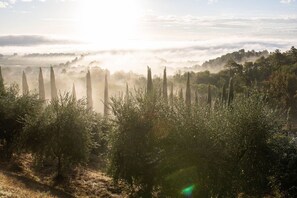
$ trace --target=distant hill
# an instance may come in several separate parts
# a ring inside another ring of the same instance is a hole
[[[241,64],[245,62],[253,62],[259,58],[263,56],[263,57],[267,57],[269,54],[270,53],[266,50],[257,52],[253,50],[249,51],[244,51],[246,50],[242,49],[241,50],[230,53],[228,53],[217,58],[209,60],[203,63],[201,67],[202,69],[206,69],[211,71],[215,70],[219,70],[223,69],[226,64],[231,60],[235,61],[237,63]]]

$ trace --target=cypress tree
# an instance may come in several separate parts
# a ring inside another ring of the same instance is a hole
[[[222,88],[221,102],[221,103],[225,105],[227,100],[226,88],[226,84],[224,84]]]
[[[179,99],[181,100],[185,99],[183,97],[183,88],[180,88],[179,95]]]
[[[147,93],[150,94],[153,92],[153,84],[152,79],[151,68],[149,67],[147,67],[148,71],[147,72]]]
[[[126,89],[125,100],[128,105],[129,99],[129,90],[128,83],[126,83]]]
[[[39,99],[43,101],[45,101],[45,93],[44,82],[42,70],[40,67],[39,72],[39,80],[38,78],[39,86]]]
[[[104,96],[104,117],[107,117],[109,112],[109,103],[108,88],[108,83],[107,74],[107,70],[106,72],[105,77],[105,81]]]
[[[89,69],[86,75],[86,81],[87,97],[87,107],[88,109],[92,109],[93,107],[92,92],[91,77]]]
[[[29,94],[29,89],[26,76],[25,72],[23,70],[22,79],[22,89],[23,95],[25,95]]]
[[[234,95],[233,80],[232,76],[229,81],[229,85],[228,100],[228,106],[230,106],[232,101],[233,101]]]
[[[172,107],[174,99],[173,90],[173,83],[171,83],[170,92],[169,98],[170,100],[170,104]]]
[[[198,94],[198,90],[196,90],[195,93],[195,104],[198,105],[199,103]]]
[[[50,69],[50,73],[51,89],[51,100],[57,99],[58,97],[56,85],[55,78],[55,76],[54,71],[52,66]]]
[[[190,73],[188,72],[187,78],[186,93],[186,97],[185,102],[187,106],[190,106],[191,104],[191,95],[190,80]]]
[[[3,91],[3,93],[5,89],[4,86],[4,80],[2,74],[2,69],[0,65],[0,91]]]
[[[209,83],[208,86],[208,93],[207,100],[207,104],[211,107],[212,100],[211,91],[211,87]]]
[[[163,77],[163,97],[166,102],[168,101],[167,85],[167,79],[166,68],[165,66]]]
[[[75,102],[77,98],[76,93],[75,85],[73,82],[72,93],[72,97],[74,101],[75,99]]]

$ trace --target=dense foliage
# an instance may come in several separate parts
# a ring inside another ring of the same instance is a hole
[[[5,89],[3,85],[0,89],[0,140],[3,144],[4,148],[4,152],[3,153],[5,158],[11,158],[13,153],[17,151],[19,147],[19,138],[22,132],[24,125],[22,118],[29,115],[33,117],[41,111],[42,107],[42,101],[39,100],[37,95],[25,94],[27,95],[19,95],[18,92],[19,91],[17,86],[14,85]]]
[[[87,110],[83,102],[74,100],[69,94],[56,100],[52,100],[51,102],[40,115],[32,117],[28,115],[25,120],[25,124],[23,136],[23,142],[25,143],[25,147],[34,154],[41,160],[50,158],[57,161],[57,169],[58,175],[61,175],[63,170],[70,165],[75,163],[87,161],[92,145],[91,136],[92,124],[92,112]]]
[[[193,192],[193,197],[209,197],[213,196],[226,197],[233,197],[241,193],[255,196],[268,194],[274,191],[277,186],[272,185],[272,181],[281,183],[282,177],[274,171],[281,172],[281,163],[286,163],[278,153],[291,152],[297,147],[292,143],[287,144],[291,139],[281,134],[281,124],[277,113],[271,110],[264,100],[262,96],[254,95],[247,98],[238,98],[228,107],[220,105],[210,110],[206,105],[195,105],[190,108],[180,100],[176,100],[174,106],[168,106],[156,93],[153,97],[145,94],[138,94],[127,102],[121,99],[113,100],[113,108],[115,116],[116,127],[113,135],[111,161],[112,176],[116,179],[123,179],[134,187],[140,188],[145,197],[151,197],[152,188],[164,196],[178,197],[183,189],[194,184],[195,188]],[[293,181],[290,187],[297,185]],[[294,160],[289,162],[295,164]],[[284,150],[284,146],[289,147]]]

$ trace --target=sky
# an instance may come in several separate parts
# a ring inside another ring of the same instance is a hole
[[[130,54],[122,54],[116,63],[107,60],[106,56],[104,59],[109,66],[118,67],[120,62],[129,64],[127,57],[138,59],[146,58],[148,63],[154,63],[162,60],[160,64],[173,62],[174,68],[177,64],[181,67],[190,66],[191,62],[199,63],[223,54],[244,48],[248,50],[267,50],[272,51],[276,49],[287,50],[292,46],[297,46],[297,0],[0,0],[0,54],[10,54],[15,52],[20,54],[37,53],[56,53],[77,52],[81,53],[110,51],[110,59],[116,50],[128,53],[132,50],[155,50],[149,54],[138,53],[136,57]],[[103,62],[99,58],[93,61]]]

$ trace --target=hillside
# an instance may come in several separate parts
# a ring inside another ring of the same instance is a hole
[[[115,186],[110,178],[100,171],[86,168],[77,168],[73,171],[68,179],[62,183],[54,183],[52,179],[53,175],[48,174],[48,170],[36,171],[30,155],[23,155],[12,163],[0,163],[0,198],[22,198],[33,197],[52,198],[63,197],[67,198],[76,197],[97,197],[114,198],[125,197],[125,193],[121,189],[122,185]]]
[[[261,51],[257,52],[253,50],[249,51],[244,51],[246,50],[242,49],[241,50],[230,53],[228,53],[217,58],[206,61],[202,64],[202,68],[207,69],[211,71],[216,70],[216,71],[219,70],[224,69],[224,67],[229,61],[233,61],[237,63],[241,64],[245,62],[253,62],[259,58],[263,56],[263,57],[267,57],[269,54],[270,53],[266,50]]]

